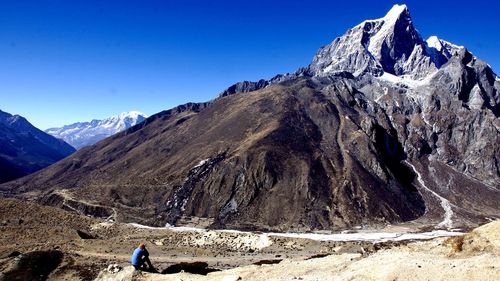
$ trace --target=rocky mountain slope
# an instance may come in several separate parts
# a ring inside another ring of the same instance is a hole
[[[68,125],[58,128],[51,128],[44,131],[53,136],[64,140],[77,149],[87,146],[92,145],[105,138],[129,128],[145,120],[148,117],[143,113],[135,111],[131,111],[129,112],[124,112],[118,115],[101,120],[93,120],[89,122],[80,122]]]
[[[0,111],[0,183],[6,182],[21,177],[39,170],[46,167],[63,158],[73,153],[75,149],[63,141],[55,138],[34,127],[24,118],[18,115],[12,115],[6,112]]]
[[[285,230],[327,229],[374,226],[407,221],[444,228],[468,227],[498,216],[500,193],[500,106],[500,81],[488,64],[473,56],[467,49],[433,37],[423,40],[415,28],[407,7],[396,5],[384,18],[363,22],[318,51],[310,65],[292,74],[280,75],[268,81],[237,83],[209,103],[184,105],[156,114],[140,124],[90,147],[82,149],[70,157],[36,174],[1,187],[5,194],[34,198],[43,203],[116,218],[121,221],[131,221],[154,225],[177,224],[190,217],[213,218],[213,227]]]

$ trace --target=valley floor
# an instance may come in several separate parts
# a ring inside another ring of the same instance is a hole
[[[67,212],[62,210],[14,200],[0,199],[0,280],[26,280],[44,278],[51,280],[132,280],[355,280],[500,280],[500,221],[493,222],[464,235],[436,238],[426,241],[414,241],[419,238],[412,235],[411,240],[395,241],[402,235],[386,234],[395,236],[382,239],[375,234],[347,233],[337,237],[376,237],[359,241],[337,241],[343,239],[318,239],[332,236],[273,235],[249,232],[164,229],[142,228],[135,225],[107,222]],[[153,263],[160,272],[186,271],[173,274],[154,274],[135,271],[129,265],[130,254],[140,241],[146,243]],[[108,271],[109,265],[116,265]]]

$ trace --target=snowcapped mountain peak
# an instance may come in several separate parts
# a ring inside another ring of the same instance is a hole
[[[386,26],[390,25],[394,25],[400,18],[405,19],[411,21],[411,16],[409,10],[405,4],[399,5],[396,4],[390,9],[384,17],[373,19],[366,20],[359,24],[355,27],[353,28],[363,27],[367,24],[373,23],[386,24]]]
[[[409,57],[415,46],[422,42],[421,36],[413,26],[409,11],[405,5],[395,5],[382,19],[376,20],[370,25],[365,25],[365,29],[370,37],[367,50],[381,63],[384,70],[393,74],[397,74],[393,64],[402,57]]]
[[[436,49],[437,51],[441,51],[443,47],[443,46],[440,40],[437,36],[430,36],[426,41],[428,47]]]
[[[349,72],[356,77],[366,73],[370,73],[375,76],[380,76],[385,73],[400,77],[407,77],[413,80],[424,80],[434,73],[449,60],[453,53],[457,53],[457,47],[433,36],[426,41],[423,40],[420,34],[414,26],[408,7],[404,5],[394,5],[384,17],[365,21],[349,30],[342,36],[335,39],[332,43],[321,48],[317,53],[308,69],[311,74],[317,76],[328,76],[336,73]]]
[[[136,119],[140,116],[145,116],[147,115],[143,113],[138,111],[128,111],[130,112],[125,112],[121,113],[118,115],[121,120],[125,119],[126,118],[131,118]]]
[[[85,146],[91,145],[105,138],[134,126],[140,123],[146,119],[147,115],[138,111],[130,111],[118,114],[102,120],[97,120],[95,119],[89,122],[80,122],[64,126],[60,128],[53,128],[46,130],[46,132],[56,137],[63,139],[74,147],[78,149]]]
[[[400,14],[405,14],[409,15],[409,11],[406,5],[404,4],[402,4],[400,5],[397,4],[393,6],[385,16],[383,19],[386,20],[391,20],[395,21],[402,15]]]

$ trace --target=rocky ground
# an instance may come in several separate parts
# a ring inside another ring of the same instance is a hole
[[[449,238],[439,238],[423,242],[405,243],[372,251],[357,253],[336,253],[323,257],[314,257],[306,259],[298,258],[287,259],[275,264],[250,265],[223,271],[208,273],[207,276],[184,273],[165,275],[136,272],[130,267],[124,268],[121,272],[115,273],[104,271],[99,275],[98,280],[221,280],[225,281],[236,280],[500,280],[500,222],[496,221],[479,228],[467,234]]]
[[[239,280],[343,280],[448,279],[472,280],[470,279],[495,280],[500,276],[499,261],[500,223],[492,223],[464,236],[435,239],[427,242],[391,241],[384,242],[362,241],[343,242],[339,241],[318,241],[309,239],[273,236],[251,233],[191,230],[183,231],[167,229],[142,228],[135,225],[115,223],[78,215],[59,209],[16,200],[0,199],[0,280],[115,280]],[[139,242],[145,242],[151,254],[151,260],[161,274],[135,272],[128,262],[132,251]]]

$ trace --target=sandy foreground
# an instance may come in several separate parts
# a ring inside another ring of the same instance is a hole
[[[387,249],[383,249],[370,254],[356,253],[347,253],[303,260],[286,259],[277,264],[252,265],[216,272],[209,273],[205,276],[182,272],[175,274],[163,275],[134,271],[132,267],[127,267],[117,273],[111,273],[106,270],[99,275],[97,280],[197,280],[219,280],[223,281],[238,280],[361,280],[500,280],[500,220],[483,226],[465,235],[448,238],[437,238],[429,241],[415,242]]]

